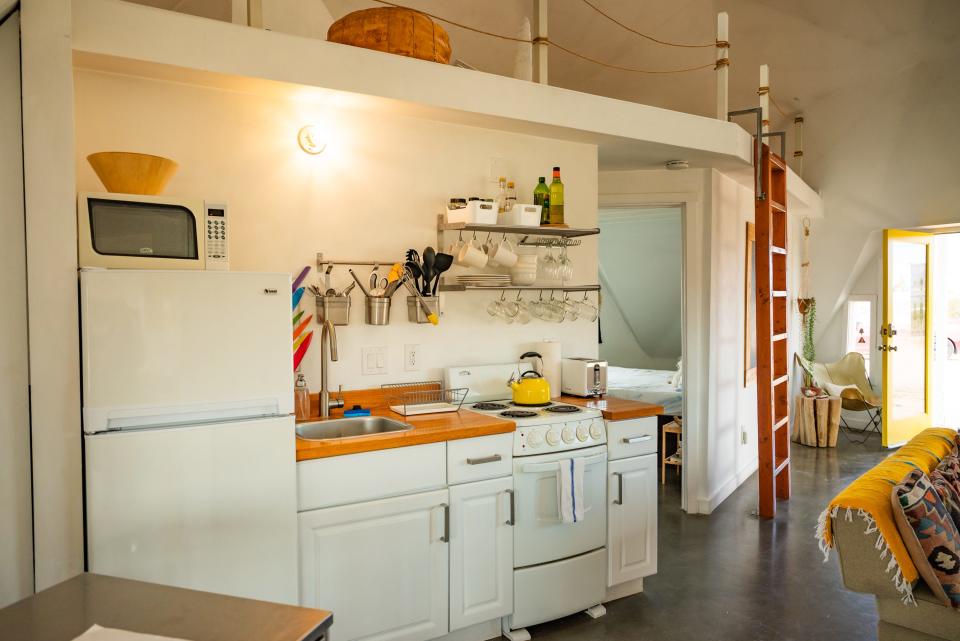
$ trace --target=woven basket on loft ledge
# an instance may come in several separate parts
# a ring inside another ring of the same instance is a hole
[[[448,34],[444,28],[422,13],[404,8],[387,7],[366,9],[353,12],[334,22],[328,30],[327,37],[329,41],[446,64],[451,60],[451,50]]]

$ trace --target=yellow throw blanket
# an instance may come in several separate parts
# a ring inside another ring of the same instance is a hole
[[[860,477],[831,500],[827,509],[821,516],[817,534],[825,553],[833,546],[832,517],[837,517],[840,509],[855,510],[876,526],[867,528],[868,535],[878,531],[899,568],[899,573],[895,580],[902,592],[910,598],[911,584],[919,578],[918,572],[903,542],[895,522],[890,499],[892,487],[901,481],[911,469],[919,468],[929,474],[953,448],[954,439],[957,433],[953,429],[930,428],[923,431],[894,453]]]

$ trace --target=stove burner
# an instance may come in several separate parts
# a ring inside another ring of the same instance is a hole
[[[508,410],[499,413],[499,415],[504,417],[511,418],[528,418],[537,416],[537,412],[521,410]]]
[[[576,413],[582,410],[578,407],[570,405],[554,405],[556,406],[547,407],[545,411],[553,413]]]
[[[505,410],[509,407],[506,405],[501,403],[489,402],[481,402],[472,406],[473,409],[489,411],[498,410]]]
[[[516,407],[532,407],[543,408],[552,405],[552,402],[549,402],[537,404],[524,404],[513,402],[511,404]]]

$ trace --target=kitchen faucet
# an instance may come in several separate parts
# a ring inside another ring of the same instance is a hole
[[[321,352],[321,387],[319,399],[319,409],[321,418],[329,418],[331,409],[344,407],[344,402],[342,396],[342,385],[340,399],[331,401],[327,378],[328,366],[328,349],[329,353],[329,361],[338,361],[336,334],[334,326],[331,320],[327,319],[323,322],[320,340]]]

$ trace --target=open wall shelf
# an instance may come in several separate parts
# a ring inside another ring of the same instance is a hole
[[[600,228],[589,228],[514,226],[508,225],[461,223],[446,223],[444,215],[440,214],[438,218],[438,231],[461,231],[498,234],[511,234],[527,236],[549,236],[567,238],[573,238],[600,234]]]
[[[601,288],[599,284],[573,285],[533,285],[525,286],[513,285],[501,287],[487,287],[469,286],[456,283],[449,283],[444,281],[440,283],[439,291],[451,292],[456,291],[485,291],[489,292],[508,291],[540,291],[545,292],[552,291],[575,292],[590,292],[595,291],[599,292]]]

